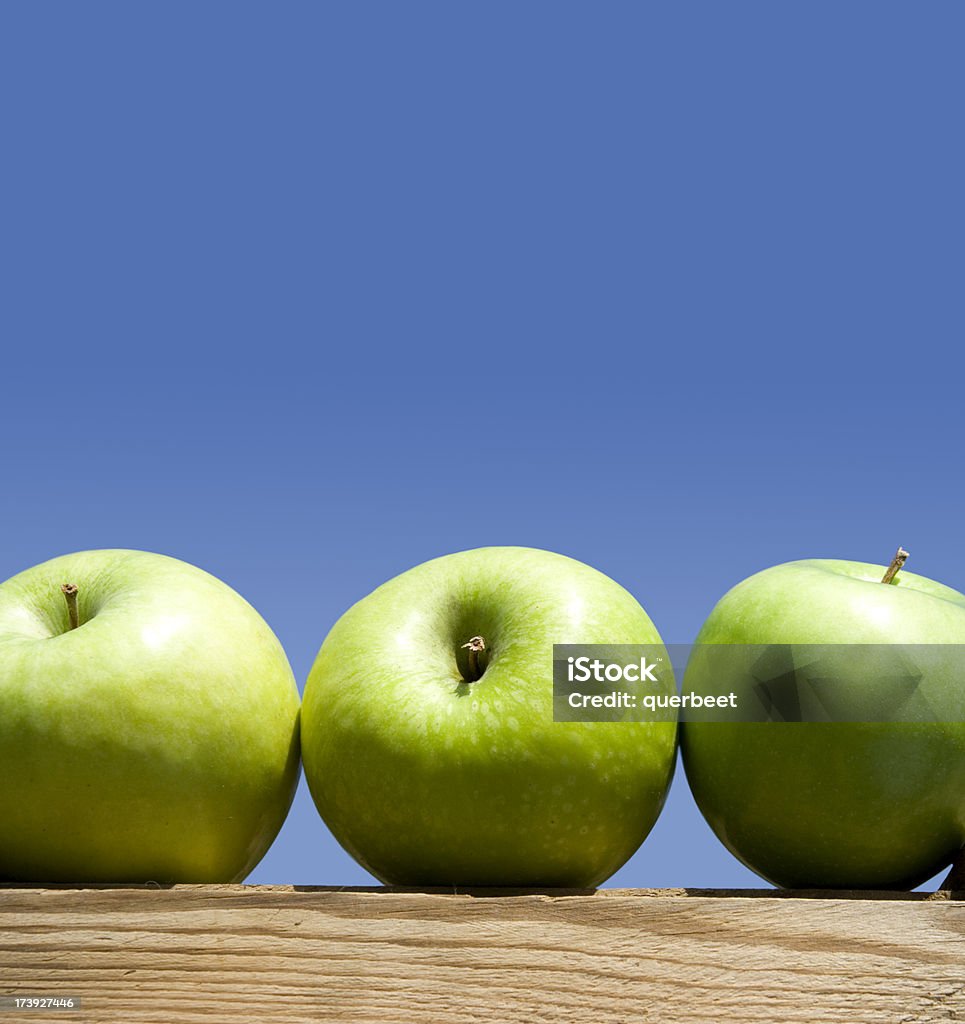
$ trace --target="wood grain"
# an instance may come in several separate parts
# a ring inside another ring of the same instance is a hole
[[[177,886],[168,888],[0,888],[0,994],[81,996],[81,1011],[0,1011],[0,1024],[7,1020],[187,1024],[222,1021],[471,1024],[666,1022],[821,1022],[901,1024],[965,1021],[965,903],[906,894],[874,894],[871,898],[749,891],[727,894],[680,890],[605,890],[595,893],[469,894],[247,886]]]

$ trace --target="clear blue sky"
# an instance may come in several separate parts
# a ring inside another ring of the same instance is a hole
[[[232,584],[262,612],[284,643],[301,685],[325,633],[344,609],[387,578],[434,555],[487,544],[527,544],[568,553],[610,574],[638,596],[669,642],[687,642],[727,587],[762,567],[807,555],[886,560],[899,542],[911,550],[913,570],[965,589],[962,377],[965,163],[962,129],[964,6],[956,3],[308,3],[209,3],[43,2],[4,5],[0,20],[3,213],[0,223],[1,578],[67,550],[119,546],[157,550],[198,564]],[[717,842],[691,805],[681,771],[657,830],[612,885],[754,885],[754,879]],[[252,880],[335,884],[368,880],[321,826],[303,786],[286,827]]]

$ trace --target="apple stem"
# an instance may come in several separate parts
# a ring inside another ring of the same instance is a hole
[[[68,610],[69,626],[70,630],[78,628],[79,620],[77,602],[78,587],[74,584],[66,583],[61,586],[61,590],[64,595]]]
[[[956,856],[947,875],[939,887],[938,892],[960,892],[965,890],[965,847]]]
[[[909,556],[909,552],[900,546],[883,576],[881,582],[887,584],[891,583]]]
[[[482,673],[479,669],[478,659],[480,654],[486,650],[485,639],[481,636],[474,636],[466,643],[461,645],[462,649],[468,649],[468,663],[469,677],[466,682],[475,682],[481,677]]]

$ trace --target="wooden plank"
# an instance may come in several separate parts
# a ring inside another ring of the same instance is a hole
[[[7,1020],[190,1024],[216,1021],[474,1024],[665,1022],[807,1022],[890,1024],[965,1021],[965,903],[906,894],[874,894],[871,898],[749,891],[726,894],[681,890],[602,890],[596,893],[466,894],[248,886],[176,886],[167,888],[0,888],[0,994],[81,996],[81,1011],[0,1011],[0,1024]]]

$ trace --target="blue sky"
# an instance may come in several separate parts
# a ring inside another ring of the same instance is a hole
[[[724,590],[761,567],[810,555],[886,561],[899,542],[913,552],[909,567],[963,590],[962,309],[965,155],[961,133],[963,7],[955,4],[584,3],[43,4],[7,6],[0,16],[4,204],[0,234],[0,425],[3,431],[0,579],[67,550],[118,546],[158,550],[203,566],[245,594],[280,635],[301,684],[324,635],[342,611],[385,579],[431,556],[488,544],[532,544],[580,558],[614,577],[638,596],[669,642],[687,643]],[[681,772],[657,830],[613,885],[753,885],[692,809]],[[322,827],[303,789],[283,832],[252,880],[340,884],[367,880]]]

